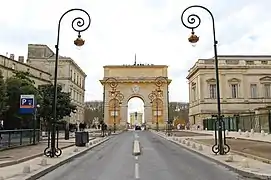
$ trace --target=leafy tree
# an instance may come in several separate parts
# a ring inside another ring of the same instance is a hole
[[[2,76],[2,71],[0,71],[0,117],[2,117],[3,113],[7,110],[8,106],[7,105],[7,95],[6,86],[3,75]]]
[[[53,118],[52,108],[54,95],[54,86],[51,84],[45,84],[47,85],[43,85],[39,86],[39,91],[41,98],[41,100],[39,104],[40,106],[38,113],[39,117],[43,119],[44,120],[46,124],[52,120]],[[62,91],[62,87],[58,85],[57,90],[57,117],[56,117],[58,122],[64,118],[66,116],[70,116],[71,112],[73,112],[76,110],[76,106],[71,103],[70,93],[64,92]]]
[[[92,102],[88,102],[85,104],[84,111],[84,117],[85,123],[89,125],[93,125],[94,121],[93,123],[94,118],[98,118],[99,122],[101,123],[103,119],[103,102],[101,101],[90,101]]]
[[[33,116],[34,115],[24,115],[20,114],[19,110],[20,102],[20,95],[25,94],[31,94],[35,95],[35,98],[38,102],[39,98],[39,95],[38,90],[35,86],[34,81],[29,78],[29,72],[27,72],[15,71],[13,76],[7,79],[6,80],[6,89],[7,99],[6,106],[8,106],[8,110],[4,113],[5,115],[4,125],[6,129],[23,128],[30,128]]]

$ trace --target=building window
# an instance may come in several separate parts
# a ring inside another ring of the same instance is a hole
[[[261,64],[268,64],[268,62],[263,60],[262,62],[261,60]]]
[[[257,84],[251,84],[250,86],[251,98],[257,98]]]
[[[73,81],[75,82],[76,74],[74,71]]]
[[[210,98],[212,99],[216,99],[216,84],[210,84],[209,86],[209,90]]]
[[[12,65],[12,68],[14,71],[16,66],[14,62]]]
[[[232,98],[238,98],[238,84],[231,84]]]
[[[73,75],[72,77],[73,73],[72,68],[70,71],[70,77],[72,80]]]
[[[42,78],[42,73],[38,74],[40,75],[40,78]]]
[[[266,98],[270,98],[270,84],[264,84],[264,97]]]
[[[196,99],[196,87],[194,87],[196,86],[192,87],[192,101],[195,101]]]

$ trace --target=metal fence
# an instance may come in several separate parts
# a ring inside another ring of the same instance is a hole
[[[34,144],[40,141],[40,130],[38,129],[23,129],[19,130],[0,130],[0,150],[21,146]]]
[[[227,117],[223,117],[223,119],[225,123],[225,129],[231,131],[237,131],[240,129],[243,131],[249,131],[252,129],[256,132],[261,132],[262,130],[265,132],[271,133],[271,113],[268,113],[264,114],[258,114],[239,116]],[[204,129],[210,130],[214,130],[214,123],[216,119],[217,118],[211,118],[207,119],[204,119],[203,121],[203,125]]]

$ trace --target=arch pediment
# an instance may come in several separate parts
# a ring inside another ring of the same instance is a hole
[[[259,79],[261,81],[270,81],[271,83],[271,76],[266,76]]]
[[[214,78],[209,78],[211,79],[207,79],[206,82],[209,83],[215,83],[216,81],[216,79]]]
[[[233,83],[239,83],[241,80],[237,78],[232,78],[228,80],[228,82]]]

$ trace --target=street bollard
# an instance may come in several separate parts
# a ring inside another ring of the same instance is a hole
[[[78,148],[74,148],[73,152],[79,152],[79,149]]]
[[[30,165],[25,165],[23,168],[23,173],[30,173]]]
[[[46,166],[47,164],[47,159],[44,159],[44,157],[41,161],[40,165],[42,166]]]
[[[189,146],[190,146],[190,142],[188,140],[186,145]]]
[[[244,168],[249,168],[249,164],[247,159],[245,157],[241,162],[241,166]]]
[[[224,161],[229,162],[233,162],[233,155],[228,155],[226,160]]]
[[[240,128],[238,131],[239,135],[242,135],[242,132]]]
[[[204,150],[203,149],[202,145],[199,145],[198,150],[200,151]]]
[[[193,143],[192,146],[193,149],[197,148],[196,147],[195,143]]]

